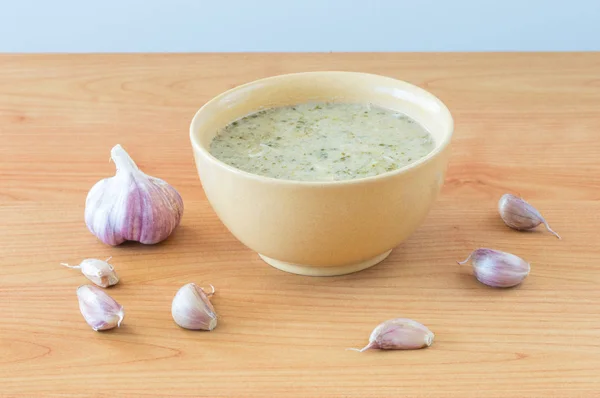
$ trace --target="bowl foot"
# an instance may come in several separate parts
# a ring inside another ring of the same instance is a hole
[[[357,263],[339,266],[315,266],[290,263],[270,258],[259,253],[259,256],[268,264],[280,270],[291,273],[308,276],[336,276],[348,274],[363,270],[373,266],[384,260],[390,254],[392,250],[389,251],[367,260]]]

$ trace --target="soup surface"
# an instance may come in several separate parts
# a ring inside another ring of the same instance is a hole
[[[425,128],[404,114],[370,105],[337,103],[311,103],[263,110],[249,115],[231,123],[219,131],[211,143],[210,153],[223,162],[250,173],[281,179],[309,181],[330,181],[354,179],[373,176],[397,169],[416,161],[433,150],[435,144],[433,138]]]

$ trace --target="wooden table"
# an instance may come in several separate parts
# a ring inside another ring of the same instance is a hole
[[[337,397],[437,396],[600,397],[600,54],[263,54],[141,55],[2,55],[0,59],[0,396],[78,396]],[[380,266],[344,277],[314,278],[289,275],[268,266],[227,232],[206,201],[194,167],[187,126],[196,110],[217,93],[254,79],[289,72],[330,69],[372,72],[407,80],[437,94],[451,109],[456,123],[452,160],[442,195],[424,225]],[[104,245],[88,232],[82,218],[86,193],[97,180],[114,175],[114,165],[108,162],[111,146],[120,142],[147,173],[166,179],[182,193],[186,207],[181,226],[169,240],[154,247],[128,243],[115,248]],[[87,280],[79,273],[58,264],[111,256],[123,281],[109,292],[127,308],[123,327],[112,332],[94,333],[80,315],[74,289]],[[494,291],[476,282],[467,267],[455,263],[480,246],[510,251],[532,262],[532,273],[520,288]],[[402,316],[417,319],[437,333],[434,346],[421,351],[355,353],[344,349],[364,346],[373,327],[385,319]],[[179,286],[192,281],[218,287],[213,301],[221,318],[217,329],[211,333],[182,330],[173,323],[170,313],[171,300]],[[563,238],[561,242],[542,229],[534,233],[519,233],[506,228],[497,215],[497,201],[503,192],[517,192],[537,206]]]

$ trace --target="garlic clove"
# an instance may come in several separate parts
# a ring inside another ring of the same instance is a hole
[[[217,316],[209,297],[214,294],[214,287],[212,287],[212,293],[206,294],[204,290],[193,283],[188,283],[179,289],[174,298],[172,304],[172,315],[175,322],[180,326],[187,329],[198,330],[205,330],[212,331],[217,325]]]
[[[509,253],[486,248],[480,248],[473,251],[466,260],[457,263],[464,264],[471,260],[475,276],[480,282],[489,286],[503,288],[516,286],[522,282],[530,273],[530,264],[519,257]]]
[[[394,350],[412,350],[419,349],[431,346],[435,336],[426,326],[416,321],[405,318],[396,318],[384,322],[377,326],[372,332],[369,339],[369,344],[361,349],[352,349],[361,352],[371,349]]]
[[[140,242],[144,244],[154,244],[165,240],[179,224],[183,213],[183,202],[181,197],[175,189],[163,180],[147,175],[140,170],[128,154],[119,144],[111,149],[111,157],[118,168],[114,177],[104,179],[95,184],[89,192],[86,199],[85,220],[89,230],[103,242],[110,245],[118,245],[127,240]]]
[[[531,230],[543,223],[549,232],[553,233],[558,239],[562,239],[555,231],[551,229],[549,225],[539,212],[537,209],[524,200],[511,194],[504,194],[499,201],[498,207],[500,215],[505,224],[511,228],[518,230]]]
[[[73,269],[80,269],[83,275],[87,277],[91,281],[97,285],[104,288],[115,285],[120,281],[112,265],[108,263],[110,258],[105,261],[97,259],[86,259],[76,266],[72,266],[65,263],[60,264]]]
[[[84,318],[88,324],[93,330],[98,331],[111,329],[115,327],[119,327],[124,317],[124,308],[110,296],[101,289],[92,285],[82,285],[77,290],[77,294],[80,310]]]

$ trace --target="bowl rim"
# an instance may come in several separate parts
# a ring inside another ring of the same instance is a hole
[[[454,132],[454,120],[447,106],[435,95],[420,87],[402,80],[382,75],[359,72],[327,70],[329,71],[318,71],[291,73],[271,76],[251,81],[237,86],[223,92],[212,98],[199,108],[192,118],[190,125],[190,139],[194,150],[199,152],[212,163],[242,177],[265,183],[271,183],[289,185],[314,186],[336,186],[361,184],[374,182],[392,178],[423,166],[430,162],[438,155],[443,152],[450,142]],[[408,86],[439,105],[442,112],[446,113],[450,124],[449,131],[434,149],[425,156],[414,162],[392,171],[382,173],[377,175],[346,180],[326,181],[320,181],[280,179],[252,173],[234,167],[214,157],[209,150],[199,143],[195,133],[197,121],[205,109],[211,104],[219,101],[237,91],[269,81],[276,81],[304,75],[331,75],[340,74],[379,78]]]

